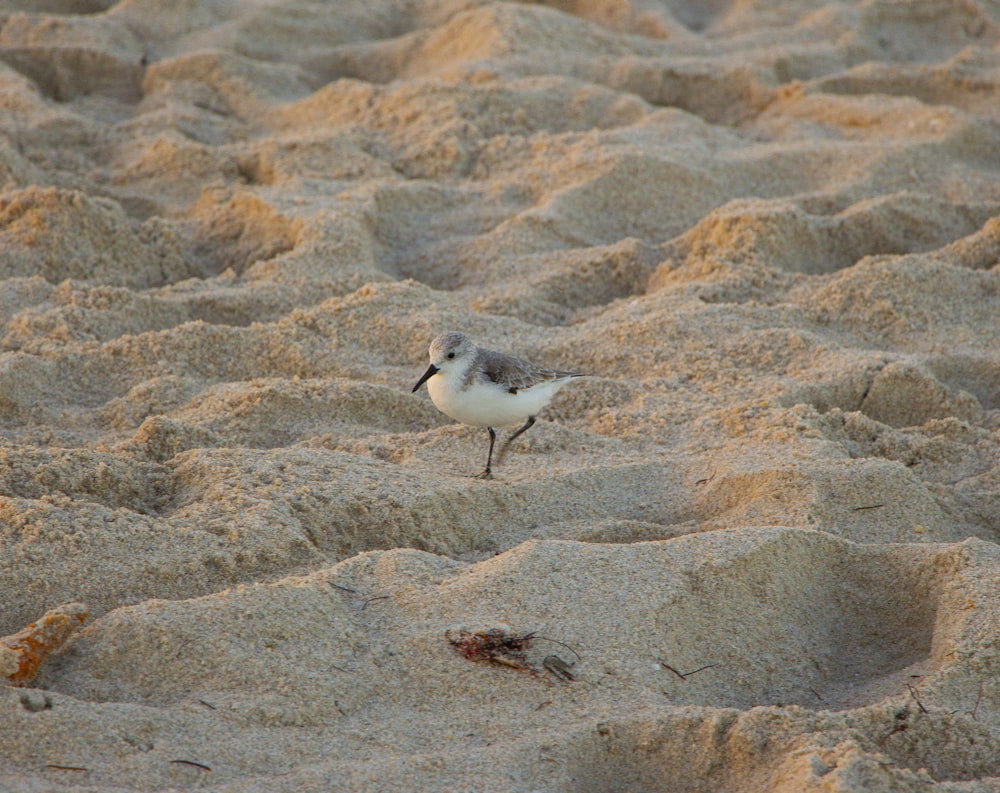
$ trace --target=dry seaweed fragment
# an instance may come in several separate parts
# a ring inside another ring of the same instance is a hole
[[[500,628],[494,628],[489,630],[471,632],[466,630],[450,631],[445,634],[449,642],[469,660],[483,660],[525,671],[536,671],[527,662],[525,652],[535,633],[515,634]]]
[[[580,658],[576,650],[560,641],[539,635],[534,632],[517,634],[502,628],[495,628],[487,630],[473,631],[462,630],[446,631],[446,636],[451,644],[469,660],[482,660],[528,672],[537,676],[542,670],[528,662],[526,652],[531,642],[536,640],[553,642],[564,646]],[[569,682],[575,679],[572,669],[573,663],[567,662],[555,655],[549,655],[542,661],[542,667],[559,679]]]
[[[17,633],[0,638],[0,675],[15,685],[25,685],[34,678],[41,664],[49,654],[60,649],[66,642],[73,631],[85,622],[89,615],[89,608],[80,602],[60,606],[47,612],[38,620]]]

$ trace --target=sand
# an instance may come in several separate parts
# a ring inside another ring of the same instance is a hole
[[[776,1],[568,0],[540,4],[452,1],[7,0],[0,16],[0,637],[64,614],[91,615],[42,662],[33,680],[0,684],[0,791],[146,791],[474,791],[481,793],[1000,791],[1000,10],[985,0]],[[447,329],[545,365],[591,375],[563,390],[485,482],[486,431],[449,422],[413,384],[426,367],[429,340]],[[501,643],[495,654],[461,653],[454,637]],[[7,643],[5,670],[21,658]]]

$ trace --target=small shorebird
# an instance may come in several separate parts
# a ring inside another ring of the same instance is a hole
[[[489,432],[490,443],[486,466],[478,478],[491,479],[491,466],[496,434],[494,427],[526,422],[510,436],[499,453],[498,462],[510,443],[534,424],[537,415],[563,385],[582,375],[576,372],[553,370],[533,364],[509,355],[481,348],[459,332],[448,332],[435,337],[429,348],[430,366],[412,389],[414,393],[426,382],[431,399],[440,411],[459,422],[473,426],[485,426]]]

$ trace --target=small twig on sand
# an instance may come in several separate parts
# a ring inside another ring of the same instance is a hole
[[[368,606],[371,602],[385,599],[389,599],[390,595],[383,595],[379,596],[375,596],[367,598],[362,605],[362,610]]]
[[[700,486],[708,483],[712,481],[715,477],[717,472],[713,471],[711,475],[707,477],[700,479],[695,482],[695,486]]]
[[[971,713],[971,717],[973,720],[977,720],[977,714],[980,703],[982,699],[984,685],[982,680],[980,680],[978,688],[977,696],[974,707]]]
[[[919,709],[923,713],[928,713],[928,710],[924,706],[920,700],[917,694],[916,690],[912,685],[908,683],[907,687],[912,697],[916,703]]]
[[[682,673],[661,659],[657,659],[660,665],[677,675],[680,679],[685,680],[692,675],[709,668],[717,666],[716,664],[708,664],[686,673]]]
[[[175,759],[168,762],[175,764],[182,764],[198,768],[205,771],[211,771],[212,769],[208,766],[199,762],[181,759]]]
[[[548,655],[543,660],[543,667],[556,677],[562,680],[569,682],[576,679],[572,671],[574,664],[568,663],[556,655]]]

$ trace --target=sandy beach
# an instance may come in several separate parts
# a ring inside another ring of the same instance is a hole
[[[6,793],[434,791],[489,793],[1000,793],[1000,6],[987,0],[751,0],[353,1],[0,0],[0,637],[0,789]],[[448,420],[414,384],[427,367],[430,340],[454,329],[486,347],[588,375],[563,389],[483,481],[487,431]]]

